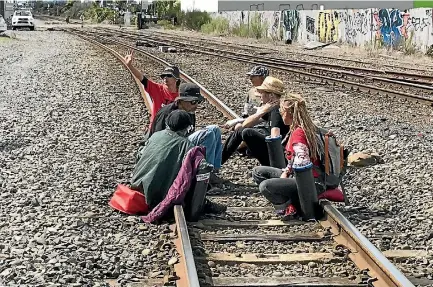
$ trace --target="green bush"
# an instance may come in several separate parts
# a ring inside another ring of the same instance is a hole
[[[83,3],[76,1],[74,1],[72,6],[67,9],[67,10],[63,13],[69,16],[70,18],[75,19],[79,19],[80,16],[88,9],[92,7],[92,4],[90,3]]]
[[[93,5],[92,7],[86,10],[84,14],[86,19],[91,19],[92,22],[100,23],[104,21],[105,20],[113,21],[115,13],[115,11],[109,8],[102,8],[96,5]]]
[[[240,37],[245,37],[245,38],[249,37],[249,28],[247,24],[241,23],[239,24],[235,24],[231,29],[231,34]]]
[[[206,12],[196,11],[188,11],[187,13],[183,12],[179,13],[178,22],[183,26],[189,29],[193,30],[200,31],[202,25],[210,23],[212,19],[211,19],[210,15]]]
[[[230,28],[229,21],[226,19],[222,17],[212,18],[211,22],[203,24],[201,27],[201,32],[209,34],[214,33],[220,35],[228,35],[230,32]]]
[[[261,21],[261,16],[260,14],[256,12],[250,20],[250,25],[249,29],[250,33],[250,37],[255,37],[253,38],[259,39],[266,36],[269,25],[266,21],[264,22]]]

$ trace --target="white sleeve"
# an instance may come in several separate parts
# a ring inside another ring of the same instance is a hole
[[[292,167],[296,168],[297,167],[302,167],[307,165],[311,163],[311,159],[310,159],[308,146],[304,144],[300,143],[297,143],[293,145],[294,154],[294,158],[293,162]]]

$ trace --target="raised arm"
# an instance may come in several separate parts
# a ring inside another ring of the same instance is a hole
[[[128,67],[132,72],[134,76],[138,78],[143,84],[146,89],[147,87],[147,79],[142,72],[141,72],[136,68],[132,65],[133,57],[133,52],[135,51],[131,50],[123,59],[124,61]]]

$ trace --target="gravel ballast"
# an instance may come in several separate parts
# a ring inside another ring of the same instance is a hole
[[[133,281],[137,278],[151,275],[163,277],[158,272],[166,267],[173,251],[171,246],[160,249],[163,243],[167,241],[163,235],[170,232],[167,225],[158,226],[141,224],[138,217],[129,217],[113,211],[107,204],[118,183],[127,183],[134,164],[134,154],[149,117],[142,102],[139,92],[129,74],[112,56],[73,36],[60,32],[16,31],[17,40],[9,39],[1,41],[0,95],[0,285],[15,286],[101,286],[106,284],[103,278]]]

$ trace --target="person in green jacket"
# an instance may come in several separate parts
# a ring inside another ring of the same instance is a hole
[[[178,174],[182,165],[183,160],[186,155],[195,145],[186,137],[193,131],[193,126],[192,119],[186,111],[180,110],[175,110],[169,114],[166,121],[167,128],[161,131],[156,132],[149,138],[144,147],[140,158],[133,172],[131,183],[131,188],[144,194],[150,210],[156,206],[163,200]],[[226,207],[209,201],[206,201],[205,212],[216,213],[224,212]]]

